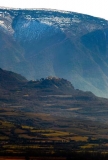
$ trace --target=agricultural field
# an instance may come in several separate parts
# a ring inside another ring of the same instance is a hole
[[[32,154],[34,154],[38,156],[39,154],[54,155],[58,154],[58,152],[62,154],[66,153],[70,153],[74,151],[81,152],[88,151],[95,152],[99,150],[102,152],[107,152],[108,146],[108,137],[107,135],[108,131],[108,127],[99,123],[98,124],[90,121],[84,121],[73,118],[66,118],[62,119],[61,117],[55,117],[49,114],[41,113],[31,113],[19,111],[15,112],[15,107],[9,108],[10,109],[4,107],[4,109],[1,113],[0,122],[0,155],[10,154],[15,155],[23,155],[27,153]],[[22,120],[22,122],[21,123],[17,120]],[[31,122],[32,120],[32,124],[31,126]]]

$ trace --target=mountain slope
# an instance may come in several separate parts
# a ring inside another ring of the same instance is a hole
[[[20,75],[10,71],[7,71],[0,69],[0,89],[5,90],[8,92],[9,91],[15,88],[17,88],[22,84],[27,82],[27,80],[23,77]],[[4,94],[2,90],[1,95],[1,97],[3,93]]]
[[[9,70],[14,71],[21,74],[30,80],[40,79],[41,77],[55,76],[67,79],[77,88],[86,91],[91,91],[98,96],[108,97],[108,72],[107,74],[108,66],[108,58],[107,60],[108,52],[108,21],[90,16],[69,12],[56,11],[44,10],[12,10],[0,9],[0,33],[1,37],[0,43],[1,49],[0,56],[1,58],[0,63],[0,67]]]
[[[93,93],[89,92],[85,92],[74,88],[72,84],[68,81],[62,78],[53,77],[49,77],[45,79],[43,78],[39,80],[35,81],[28,81],[23,77],[15,73],[7,71],[0,69],[0,105],[1,109],[7,108],[8,110],[13,108],[14,110],[13,111],[17,113],[22,112],[35,114],[37,113],[48,114],[54,116],[69,118],[70,117],[77,117],[83,119],[91,119],[103,122],[105,123],[108,122],[107,114],[108,110],[107,103],[108,105],[108,99],[96,97]],[[11,119],[13,117],[9,116],[8,115],[9,121],[15,121],[16,124],[16,118],[15,120]],[[20,116],[17,120],[17,121],[22,120]],[[33,124],[33,121],[29,123]]]

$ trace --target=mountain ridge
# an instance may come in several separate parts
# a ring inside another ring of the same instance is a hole
[[[108,33],[107,31],[108,21],[94,17],[86,15],[71,12],[65,13],[60,12],[56,11],[36,10],[6,10],[0,9],[0,35],[2,35],[2,39],[0,41],[1,46],[0,54],[1,58],[0,65],[1,68],[19,73],[25,77],[29,80],[34,80],[39,79],[42,77],[55,76],[67,79],[77,88],[86,91],[91,91],[98,96],[108,97],[108,76],[107,72],[108,66],[107,56],[108,52],[108,48],[107,37]],[[6,39],[4,42],[4,38]],[[5,48],[2,47],[5,46]]]

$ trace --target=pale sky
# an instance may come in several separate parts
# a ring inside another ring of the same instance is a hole
[[[0,0],[0,7],[4,7],[21,8],[45,8],[52,9],[63,10],[76,12],[81,13],[92,15],[94,16],[103,18],[108,20],[108,0]]]

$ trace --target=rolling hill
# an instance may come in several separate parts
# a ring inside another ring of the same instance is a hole
[[[62,78],[52,77],[47,77],[46,79],[42,78],[40,80],[34,81],[27,81],[25,78],[18,74],[0,69],[0,104],[2,109],[5,107],[9,109],[14,107],[15,112],[18,112],[19,110],[23,112],[40,113],[49,114],[53,116],[65,117],[66,118],[73,117],[77,117],[83,119],[92,119],[105,123],[108,121],[107,114],[107,109],[108,99],[96,97],[93,93],[89,92],[85,92],[78,89],[75,89],[72,84],[68,81]],[[18,120],[21,118],[19,115]],[[11,117],[9,117],[10,121]]]
[[[80,156],[78,152],[82,153],[90,151],[94,154],[98,151],[102,152],[103,157],[108,156],[103,154],[108,148],[107,144],[108,142],[108,135],[107,137],[108,129],[108,99],[96,97],[93,93],[89,92],[85,92],[74,88],[72,84],[68,81],[62,78],[54,77],[41,78],[40,80],[34,81],[28,81],[20,75],[13,72],[8,71],[0,69],[0,149],[0,159],[6,158],[13,159],[9,157],[18,156],[19,159],[23,158],[20,156],[30,156],[35,159],[41,157],[50,156],[53,157],[67,157],[71,156],[76,153],[77,156]],[[17,157],[14,158],[17,159]]]

